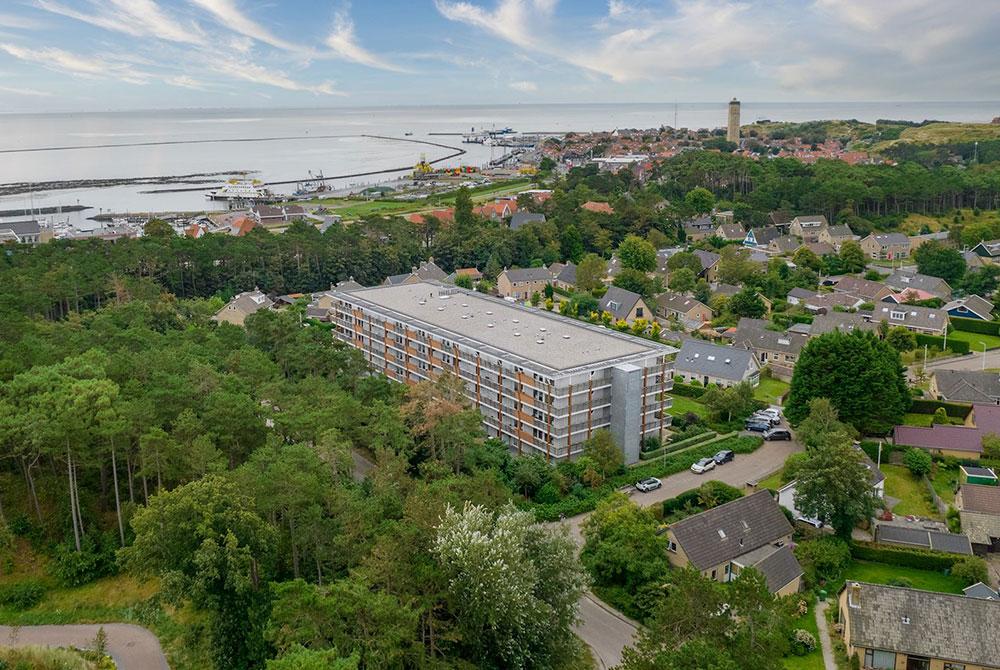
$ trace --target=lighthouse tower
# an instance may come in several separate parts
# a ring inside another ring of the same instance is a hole
[[[728,117],[727,140],[738,144],[740,140],[740,103],[735,97],[729,102],[728,111]]]

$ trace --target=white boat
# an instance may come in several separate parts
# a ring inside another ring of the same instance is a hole
[[[248,180],[232,179],[218,189],[207,193],[206,197],[211,200],[234,201],[246,201],[265,202],[279,199],[258,180]]]

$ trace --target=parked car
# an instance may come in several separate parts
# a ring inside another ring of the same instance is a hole
[[[714,461],[718,466],[731,461],[734,459],[734,452],[730,450],[721,450],[712,457]]]
[[[780,424],[780,418],[761,412],[756,412],[750,416],[748,420],[760,422],[765,422],[772,426]]]
[[[714,468],[716,464],[715,460],[712,458],[703,458],[691,466],[691,471],[697,474],[702,474]]]
[[[772,429],[771,423],[763,420],[758,420],[748,419],[745,424],[745,430],[755,432],[763,433]]]
[[[636,489],[641,492],[649,492],[657,489],[661,487],[662,483],[659,479],[651,477],[640,481],[635,484]]]
[[[783,428],[772,428],[764,432],[762,436],[766,441],[787,440],[791,440],[792,438],[791,432],[787,429]]]
[[[757,414],[766,415],[772,418],[780,421],[781,415],[780,410],[773,408],[765,408],[756,412]]]

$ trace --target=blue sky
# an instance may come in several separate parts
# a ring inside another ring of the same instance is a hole
[[[578,102],[690,102],[729,99],[780,101],[925,100],[1000,100],[1000,12],[991,0],[353,0],[0,0],[0,112],[101,110],[194,107],[241,107]]]

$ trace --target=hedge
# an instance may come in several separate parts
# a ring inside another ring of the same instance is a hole
[[[676,395],[697,399],[703,396],[707,388],[694,386],[678,382],[675,381],[672,389],[669,393]]]
[[[851,545],[851,554],[855,559],[934,571],[943,571],[950,570],[957,561],[967,558],[967,556],[919,549],[900,547],[893,545],[879,544],[868,542],[855,541]]]
[[[717,436],[717,432],[709,430],[709,431],[667,445],[652,451],[640,453],[640,460],[649,460],[663,456],[670,453],[674,453],[706,441],[711,440]]]
[[[955,330],[980,334],[1000,336],[1000,322],[996,321],[986,321],[978,319],[955,317],[950,317],[949,321]]]
[[[672,454],[664,458],[629,469],[626,473],[609,478],[602,486],[593,489],[581,487],[574,493],[555,503],[540,504],[523,501],[520,506],[533,510],[537,519],[541,521],[553,521],[559,519],[560,515],[571,516],[591,511],[603,500],[619,489],[649,477],[665,477],[686,470],[698,460],[712,456],[721,449],[728,449],[738,454],[752,453],[762,445],[763,441],[760,437],[752,436],[726,435]]]
[[[915,338],[918,345],[927,345],[939,348],[943,351],[945,348],[945,338],[941,337],[924,334],[915,334]],[[964,354],[969,353],[970,347],[968,342],[952,339],[948,344],[947,348],[957,354]]]
[[[938,408],[944,408],[948,417],[965,419],[972,410],[972,405],[967,404],[926,399],[912,399],[909,413],[922,414],[934,414]]]

